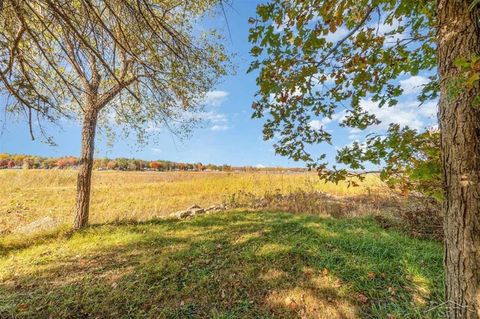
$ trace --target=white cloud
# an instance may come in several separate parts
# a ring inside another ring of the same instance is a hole
[[[428,78],[427,78],[423,76],[412,76],[409,78],[404,80],[400,80],[400,85],[403,90],[404,94],[417,94],[421,92],[423,86],[429,82]]]
[[[350,32],[346,27],[343,26],[339,28],[333,33],[329,32],[325,38],[327,41],[335,43],[341,40]]]
[[[321,130],[323,127],[322,121],[318,120],[313,120],[309,122],[309,126],[314,130]]]
[[[225,125],[215,125],[210,128],[213,131],[225,131],[229,129],[229,126]]]
[[[187,118],[202,121],[216,123],[224,123],[228,122],[228,120],[225,114],[211,111],[203,111],[205,112],[201,112],[191,113],[187,114]]]
[[[326,125],[326,124],[337,121],[340,122],[344,119],[346,115],[346,111],[344,110],[341,111],[333,114],[332,115],[331,117],[325,117],[322,119],[322,123]]]
[[[420,113],[426,117],[433,118],[434,118],[437,116],[438,108],[438,102],[436,101],[430,101],[420,106]]]
[[[265,168],[266,166],[262,164],[258,164],[254,167],[259,168]]]
[[[365,99],[360,102],[361,108],[371,114],[373,114],[382,122],[375,127],[378,129],[386,129],[392,123],[398,124],[403,127],[408,126],[414,129],[422,129],[427,125],[425,117],[432,117],[436,112],[436,102],[429,102],[419,107],[419,101],[410,101],[400,102],[396,105],[392,107],[385,107],[379,108],[377,103]]]
[[[357,134],[362,132],[362,130],[358,128],[354,127],[355,128],[350,128],[349,131],[351,134]]]
[[[350,134],[349,136],[348,134],[348,139],[353,140],[357,140],[357,142],[360,138],[360,136],[356,134]]]
[[[210,91],[205,94],[205,98],[204,99],[203,104],[210,106],[217,107],[223,104],[227,99],[229,95],[229,92],[218,90],[213,90],[215,91]]]
[[[151,150],[151,151],[155,153],[161,153],[161,150],[162,149],[153,147],[149,149]]]
[[[346,111],[342,109],[342,111],[335,113],[330,117],[324,117],[320,120],[313,120],[309,122],[309,126],[313,129],[316,130],[320,130],[326,126],[328,124],[332,122],[336,122],[336,121],[340,122],[344,119],[346,115]]]
[[[220,113],[213,111],[204,111],[200,112],[185,112],[184,117],[187,120],[191,120],[196,121],[210,125],[210,130],[215,131],[224,131],[230,128],[229,124],[228,126],[229,121],[226,115],[222,113]]]

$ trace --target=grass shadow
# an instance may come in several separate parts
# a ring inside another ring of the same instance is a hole
[[[97,225],[68,237],[12,251],[0,261],[0,316],[28,318],[48,317],[63,318],[340,318],[442,318],[444,314],[440,307],[426,311],[442,302],[443,290],[442,249],[437,242],[413,239],[397,232],[383,230],[370,218],[338,219],[273,212],[227,212],[181,221],[161,220],[138,223],[123,222],[112,225]]]

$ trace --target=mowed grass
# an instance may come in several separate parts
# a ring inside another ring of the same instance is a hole
[[[275,212],[254,212],[234,211],[202,216],[187,220],[161,220],[138,223],[125,223],[94,226],[72,235],[60,232],[29,242],[9,236],[0,240],[0,317],[31,318],[329,318],[443,318],[445,314],[441,306],[443,293],[442,247],[436,242],[410,238],[404,234],[382,229],[370,218],[335,219]]]
[[[285,194],[299,190],[308,191],[318,190],[341,196],[366,194],[370,192],[376,192],[385,188],[376,175],[369,175],[364,183],[359,187],[349,187],[344,183],[337,184],[320,182],[314,173],[264,173],[178,172],[141,172],[95,171],[93,174],[90,222],[95,223],[103,223],[121,220],[133,220],[140,221],[166,215],[178,210],[185,209],[194,204],[205,206],[227,202],[232,195],[240,191],[247,192],[260,196],[268,192],[277,192]],[[0,170],[0,233],[12,231],[16,228],[46,216],[53,217],[61,223],[71,224],[73,219],[73,209],[75,198],[76,170]]]

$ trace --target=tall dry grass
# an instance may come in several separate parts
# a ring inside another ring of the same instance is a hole
[[[357,187],[349,187],[344,183],[337,184],[320,182],[314,173],[262,172],[247,173],[201,172],[141,172],[97,171],[93,173],[93,186],[91,206],[91,223],[102,223],[125,219],[144,220],[165,215],[177,210],[183,209],[194,204],[205,206],[229,201],[235,193],[245,192],[259,196],[269,193],[287,195],[298,191],[309,192],[324,192],[337,196],[349,196],[371,194],[385,191],[385,187],[376,175],[370,175]],[[0,232],[7,232],[45,216],[53,217],[61,223],[70,223],[72,219],[72,209],[75,197],[76,170],[1,170],[0,175]]]

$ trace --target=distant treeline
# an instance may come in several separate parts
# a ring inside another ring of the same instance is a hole
[[[228,165],[222,165],[195,163],[183,163],[161,160],[146,161],[138,159],[120,158],[111,159],[109,158],[99,158],[94,160],[94,169],[99,170],[145,171],[239,171],[282,171],[286,170],[291,171],[307,171],[303,168],[262,167],[245,166],[241,167],[235,167]],[[12,154],[0,153],[0,169],[12,168],[35,169],[62,169],[77,168],[79,162],[79,158],[73,156],[59,157],[47,157],[19,154]]]

